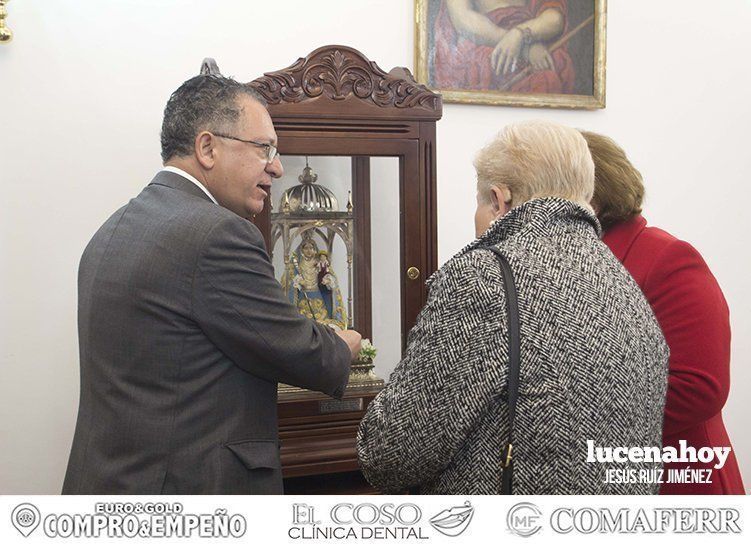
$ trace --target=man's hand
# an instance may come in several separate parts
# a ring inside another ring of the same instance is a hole
[[[337,330],[336,334],[346,342],[350,350],[351,354],[351,359],[354,360],[360,352],[361,348],[361,341],[362,339],[361,334],[354,330],[351,329],[347,330]]]
[[[554,70],[554,62],[546,46],[538,42],[530,45],[528,52],[528,60],[534,71]]]
[[[515,71],[523,47],[524,35],[522,31],[516,27],[506,32],[494,49],[491,55],[491,66],[497,75],[503,75]]]

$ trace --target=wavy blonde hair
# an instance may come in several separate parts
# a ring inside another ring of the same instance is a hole
[[[641,174],[633,165],[628,158],[624,150],[612,139],[604,135],[587,131],[580,131],[587,142],[595,164],[595,188],[592,203],[603,229],[607,229],[617,223],[629,220],[636,215],[641,213],[645,191]]]
[[[477,174],[477,190],[482,202],[489,202],[492,186],[505,188],[510,192],[512,208],[534,198],[559,197],[573,201],[591,210],[590,202],[594,192],[594,164],[584,137],[575,129],[548,121],[530,121],[507,126],[488,144],[477,153],[474,163]]]

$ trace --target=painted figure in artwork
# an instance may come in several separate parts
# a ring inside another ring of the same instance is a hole
[[[281,282],[290,300],[298,309],[301,314],[314,319],[319,322],[341,329],[347,329],[347,314],[343,302],[336,275],[331,267],[328,253],[319,249],[314,239],[309,235],[303,235],[303,239],[298,247],[291,255]]]
[[[549,47],[563,36],[567,29],[567,0],[440,0],[441,4],[435,22],[434,72],[433,83],[437,88],[504,91],[523,93],[541,93],[562,94],[574,92],[575,74],[573,63],[565,44],[553,50]]]

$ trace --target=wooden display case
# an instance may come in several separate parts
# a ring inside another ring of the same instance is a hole
[[[395,68],[387,73],[359,52],[349,47],[332,45],[319,48],[285,69],[268,73],[250,83],[266,100],[278,137],[278,148],[282,156],[316,157],[347,157],[350,162],[350,188],[354,226],[353,271],[350,289],[352,298],[350,324],[366,338],[372,338],[374,320],[395,320],[395,316],[385,316],[374,313],[372,253],[373,237],[379,235],[378,225],[372,225],[371,215],[383,204],[370,199],[377,179],[371,179],[372,157],[394,157],[398,162],[398,197],[392,220],[398,223],[398,242],[390,258],[396,261],[393,283],[398,294],[397,354],[404,349],[408,332],[426,301],[425,279],[437,269],[435,129],[442,112],[441,96],[416,82],[407,68]],[[278,403],[282,460],[286,493],[349,493],[372,492],[358,470],[355,448],[357,427],[369,403],[377,393],[380,387],[359,385],[348,389],[341,401],[308,391],[280,391]],[[272,253],[272,215],[275,209],[270,202],[255,219]]]

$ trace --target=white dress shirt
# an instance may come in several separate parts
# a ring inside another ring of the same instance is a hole
[[[190,181],[199,187],[214,203],[218,205],[217,201],[205,186],[201,183],[194,177],[181,169],[173,166],[165,166],[162,171],[167,171],[181,176]]]

